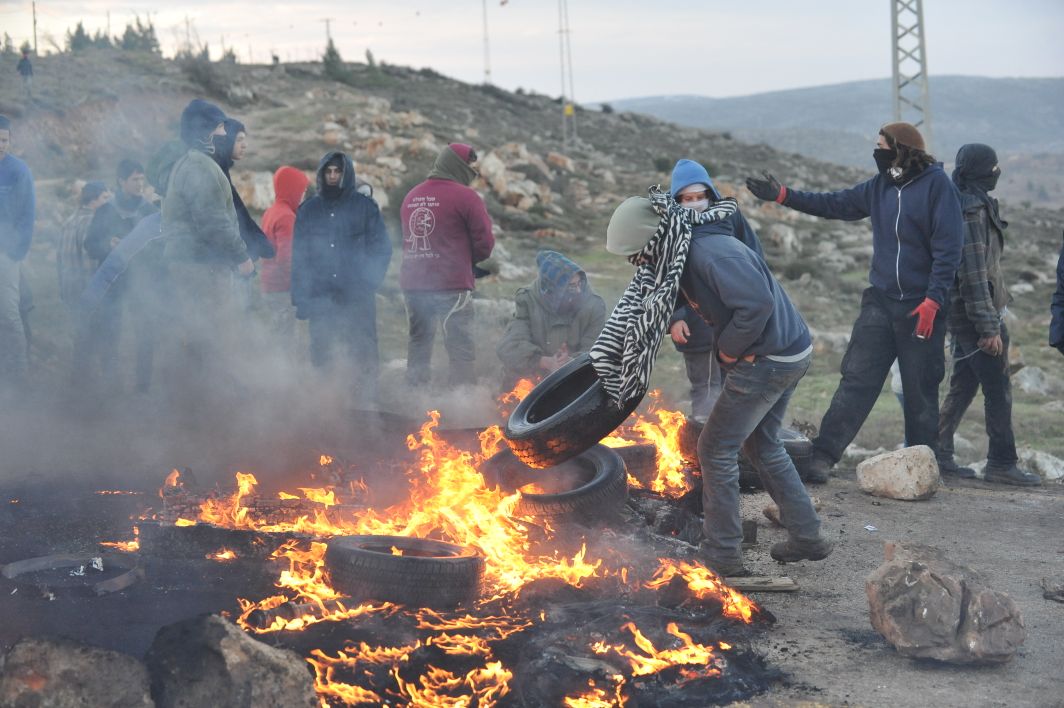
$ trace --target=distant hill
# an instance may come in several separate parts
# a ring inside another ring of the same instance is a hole
[[[890,80],[880,79],[724,98],[696,96],[658,96],[610,101],[615,109],[642,113],[692,127],[731,132],[738,140],[764,143],[781,150],[866,169],[871,169],[871,151],[877,127],[892,117]],[[1064,78],[994,78],[959,76],[936,76],[930,81],[933,137],[932,152],[949,164],[959,146],[967,142],[985,142],[996,147],[1002,158],[1010,157],[1000,189],[1004,196],[1036,203],[1061,205],[1064,201]]]

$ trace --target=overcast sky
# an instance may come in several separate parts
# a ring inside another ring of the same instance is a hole
[[[737,95],[890,76],[891,0],[759,0],[752,2],[713,0],[569,0],[575,98],[585,102],[659,94]],[[45,51],[47,33],[61,44],[66,29],[81,19],[90,32],[106,27],[109,9],[112,34],[118,34],[133,14],[152,17],[167,55],[185,35],[185,18],[217,55],[222,39],[244,60],[266,63],[272,50],[284,60],[304,60],[319,56],[325,42],[325,18],[331,18],[332,36],[345,59],[363,61],[368,47],[379,60],[418,68],[428,66],[460,80],[478,82],[484,79],[482,0],[417,0],[266,2],[190,0],[164,3],[139,0],[38,0],[39,48]],[[1032,77],[1064,75],[1064,2],[1058,0],[924,0],[929,73]],[[492,82],[510,90],[519,87],[553,95],[560,93],[558,5],[555,0],[489,0],[487,4]],[[0,27],[19,42],[32,36],[30,1],[0,0]]]

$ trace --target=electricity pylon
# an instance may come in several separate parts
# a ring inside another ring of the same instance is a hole
[[[922,0],[890,0],[892,13],[893,95],[894,120],[908,122],[919,127],[929,151],[932,143],[932,128],[929,85],[922,5]]]

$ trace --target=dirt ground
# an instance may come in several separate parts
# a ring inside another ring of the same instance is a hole
[[[837,542],[834,553],[825,561],[779,566],[767,554],[772,543],[785,537],[783,530],[771,526],[760,511],[769,500],[765,493],[743,496],[744,518],[759,519],[758,544],[747,557],[749,566],[769,574],[784,572],[801,584],[799,593],[754,595],[779,619],[764,646],[770,662],[789,674],[789,684],[777,687],[751,705],[790,705],[805,701],[827,705],[886,706],[1064,706],[1064,604],[1043,599],[1040,582],[1043,577],[1064,577],[1064,486],[1020,490],[976,481],[947,482],[932,499],[915,503],[870,497],[859,490],[852,469],[813,491],[823,502],[824,533]],[[1028,633],[1027,641],[1012,662],[999,667],[957,667],[929,661],[914,661],[901,656],[870,626],[864,578],[883,562],[883,545],[888,539],[936,546],[951,559],[983,574],[991,588],[1008,593],[1020,608]]]

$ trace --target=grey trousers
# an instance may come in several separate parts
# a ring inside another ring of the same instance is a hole
[[[20,269],[19,262],[13,260],[5,253],[0,253],[0,387],[19,386],[25,382],[28,364],[27,358],[25,332],[20,310]]]
[[[475,346],[473,335],[474,311],[471,291],[462,290],[458,291],[408,291],[404,292],[409,325],[409,336],[407,366],[407,381],[411,386],[427,385],[431,379],[431,359],[437,325],[442,329],[445,348],[448,355],[450,372],[449,384],[453,386],[476,383],[476,377],[474,368]]]

